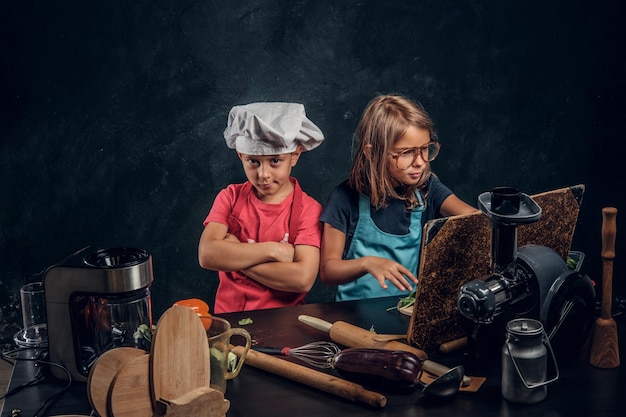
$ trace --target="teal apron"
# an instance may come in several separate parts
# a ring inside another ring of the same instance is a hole
[[[397,235],[384,232],[376,226],[370,215],[370,199],[360,193],[359,200],[359,217],[346,259],[355,259],[367,256],[376,256],[386,258],[398,262],[417,275],[422,232],[421,219],[423,211],[422,197],[418,191],[417,194],[420,205],[412,211],[409,233],[405,235]],[[400,290],[389,282],[387,289],[382,288],[376,279],[369,273],[349,283],[339,285],[335,297],[335,301],[341,301],[391,296],[407,296],[409,292]]]

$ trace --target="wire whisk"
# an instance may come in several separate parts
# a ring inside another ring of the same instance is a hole
[[[253,347],[254,350],[263,353],[275,355],[281,355],[293,357],[317,368],[324,369],[331,368],[333,358],[342,351],[337,345],[331,342],[323,341],[317,341],[295,348],[285,347],[281,348],[271,347]]]

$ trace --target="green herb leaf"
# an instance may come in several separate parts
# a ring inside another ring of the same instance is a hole
[[[406,297],[404,297],[400,298],[399,302],[399,306],[397,305],[389,308],[385,311],[390,311],[394,309],[407,307],[412,305],[415,303],[416,291],[417,287]]]
[[[567,267],[571,269],[576,269],[577,264],[578,262],[572,258],[570,257],[568,257],[566,263]]]
[[[228,355],[228,371],[231,372],[235,370],[237,364],[237,360],[238,358],[236,354],[232,352],[229,352]]]

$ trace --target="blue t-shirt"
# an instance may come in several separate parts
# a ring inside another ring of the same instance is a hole
[[[335,187],[329,196],[321,214],[320,221],[331,225],[346,234],[346,241],[344,249],[344,257],[350,245],[355,230],[359,215],[358,202],[359,193],[348,185],[347,179]],[[408,234],[411,218],[411,211],[407,209],[405,202],[401,200],[391,200],[387,206],[377,210],[371,207],[371,217],[377,227],[387,233],[403,235]],[[449,188],[442,183],[435,174],[431,175],[425,186],[420,192],[426,204],[422,217],[422,225],[428,221],[441,216],[440,211],[443,201],[453,193]]]

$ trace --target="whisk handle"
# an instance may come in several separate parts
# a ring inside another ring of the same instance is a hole
[[[272,347],[252,347],[252,349],[258,352],[267,354],[272,355],[285,355],[285,357],[288,353],[290,348],[286,347],[282,348]]]

